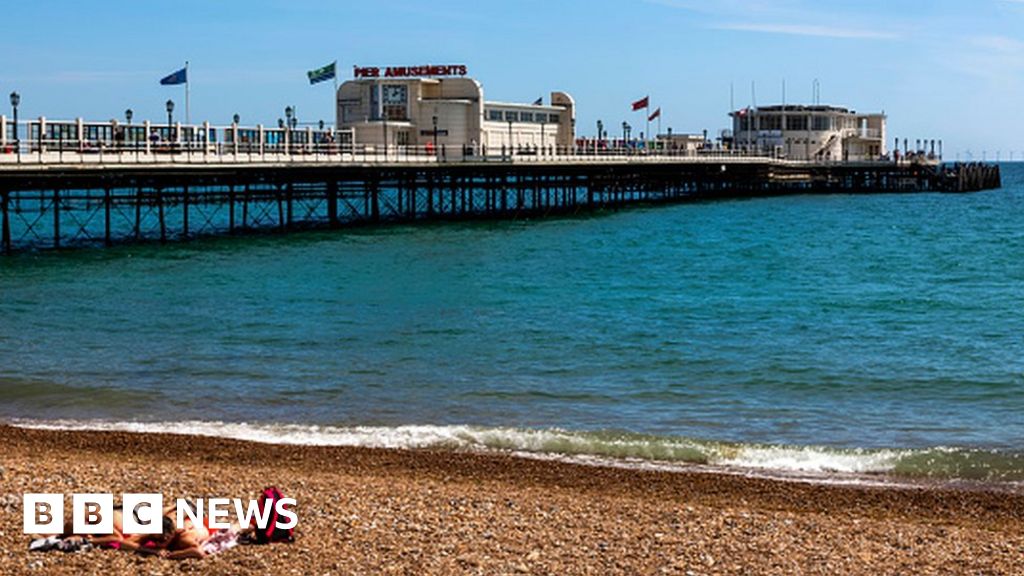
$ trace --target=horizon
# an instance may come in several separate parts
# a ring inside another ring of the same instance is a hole
[[[631,112],[629,103],[650,95],[651,109],[662,108],[662,131],[715,134],[729,126],[728,111],[750,105],[813,103],[814,83],[820,83],[820,103],[888,114],[889,146],[896,138],[944,140],[947,159],[1024,160],[1024,118],[1004,112],[1024,97],[1024,1],[988,0],[966,7],[952,0],[933,2],[925,9],[870,0],[855,7],[798,0],[729,0],[710,6],[691,0],[661,0],[540,3],[534,0],[477,7],[463,0],[449,0],[429,6],[405,0],[386,6],[266,0],[256,3],[224,2],[212,5],[190,0],[175,7],[142,5],[116,0],[98,8],[67,2],[9,7],[8,22],[39,24],[12,26],[0,43],[8,54],[18,54],[0,75],[0,89],[21,93],[20,120],[44,116],[55,119],[122,120],[125,108],[133,109],[136,122],[165,120],[164,101],[176,101],[175,119],[184,120],[184,88],[159,85],[159,79],[190,63],[192,123],[228,124],[236,112],[245,124],[275,125],[285,106],[294,106],[302,124],[334,121],[330,81],[310,87],[305,72],[337,60],[339,84],[350,78],[353,66],[467,64],[470,76],[481,82],[487,100],[529,102],[559,89],[577,100],[577,136],[593,135],[598,118],[611,128],[626,121],[643,131],[644,112]],[[171,41],[162,41],[159,30],[172,30]]]

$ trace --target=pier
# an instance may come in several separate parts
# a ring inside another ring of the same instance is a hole
[[[408,147],[360,146],[338,131],[323,139],[310,129],[300,142],[287,133],[269,143],[261,129],[255,141],[153,143],[135,139],[94,147],[79,142],[21,141],[9,142],[0,157],[0,252],[7,254],[30,250],[173,241],[228,234],[338,228],[348,226],[421,221],[530,218],[620,208],[633,204],[652,204],[801,193],[868,193],[969,192],[1001,186],[998,165],[942,165],[935,162],[812,162],[720,151],[681,152],[661,149],[598,150],[585,147],[505,150],[451,150]]]

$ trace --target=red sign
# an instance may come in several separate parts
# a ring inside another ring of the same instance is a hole
[[[465,76],[468,71],[466,65],[425,65],[409,67],[402,66],[379,68],[381,67],[366,67],[354,66],[354,78],[377,78],[381,77],[392,78],[425,77],[452,76]]]

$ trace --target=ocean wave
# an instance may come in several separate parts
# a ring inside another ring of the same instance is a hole
[[[525,455],[560,457],[590,462],[648,465],[700,465],[733,470],[821,475],[878,475],[913,479],[966,480],[990,482],[1024,482],[1024,454],[980,449],[943,447],[919,449],[876,449],[729,443],[688,438],[609,431],[574,431],[555,429],[492,428],[459,425],[337,426],[217,422],[213,421],[157,422],[137,422],[86,420],[9,420],[10,425],[34,429],[188,434],[278,444],[383,448],[501,451]]]

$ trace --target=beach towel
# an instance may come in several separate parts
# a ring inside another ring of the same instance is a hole
[[[209,555],[214,555],[234,547],[238,544],[239,536],[239,532],[233,529],[218,531],[212,535],[202,544],[201,548],[204,554]]]

